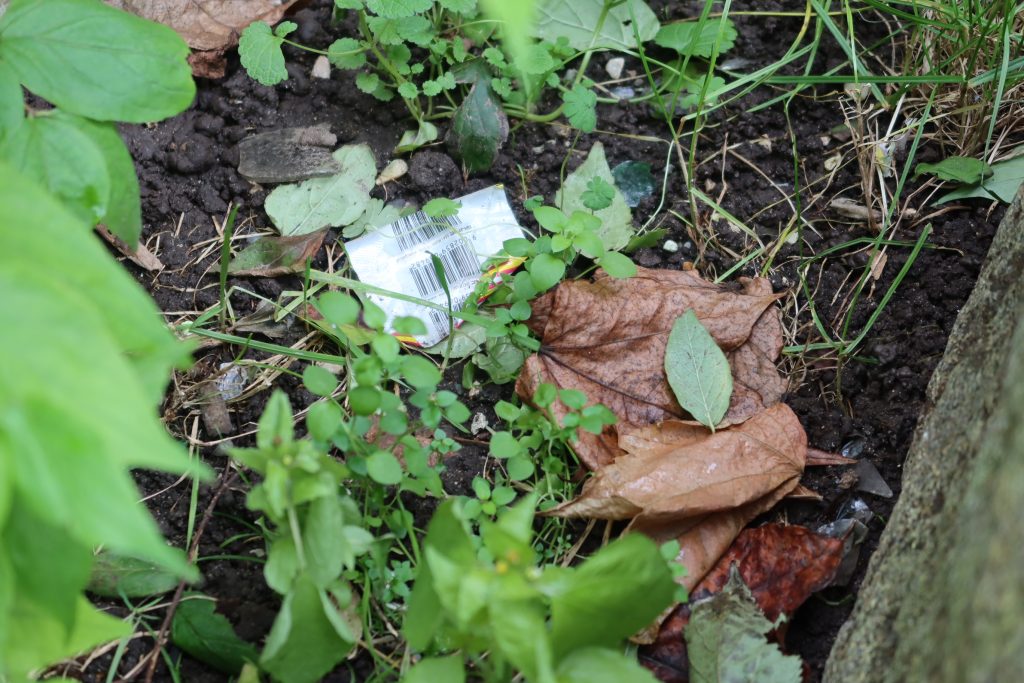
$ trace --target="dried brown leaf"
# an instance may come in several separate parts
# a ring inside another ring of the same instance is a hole
[[[586,483],[580,496],[552,511],[556,516],[580,516],[604,519],[634,519],[634,527],[659,527],[745,506],[784,488],[783,495],[796,486],[803,471],[806,454],[806,435],[796,416],[788,406],[780,403],[759,413],[744,423],[712,433],[706,429],[672,421],[640,428],[623,427],[619,445],[628,452],[601,469]]]
[[[225,51],[237,45],[240,32],[253,21],[263,21],[272,25],[280,21],[285,12],[297,0],[104,0],[107,4],[168,26],[177,32],[194,51],[189,59],[196,77],[219,78],[225,75]]]
[[[828,586],[835,576],[843,555],[843,540],[817,534],[803,527],[770,524],[754,529],[744,530],[717,563],[713,570],[692,590],[691,600],[707,597],[721,590],[728,578],[729,569],[734,563],[761,610],[770,621],[775,621],[781,615],[791,616],[810,595]],[[689,604],[684,604],[675,608],[663,622],[654,643],[640,648],[639,659],[661,682],[687,683],[689,668],[683,631],[689,620]]]
[[[783,344],[778,311],[771,305],[777,298],[766,279],[742,279],[738,287],[707,282],[694,272],[640,269],[635,277],[623,280],[610,278],[600,271],[593,282],[568,281],[535,302],[529,327],[541,337],[541,350],[527,360],[516,386],[518,394],[528,401],[541,382],[584,391],[592,403],[603,403],[619,417],[619,429],[626,425],[643,426],[667,420],[691,418],[679,405],[664,374],[664,354],[669,333],[676,318],[690,308],[730,359],[735,390],[723,425],[738,424],[779,400],[786,386],[773,364]],[[620,452],[612,429],[599,436],[582,434],[575,450],[591,470],[612,462]],[[554,413],[561,420],[564,408],[556,403]]]
[[[104,225],[97,225],[96,230],[99,235],[123,255],[138,266],[150,272],[155,272],[163,270],[165,266],[156,255],[155,255],[140,241],[134,250],[122,239],[112,233]]]

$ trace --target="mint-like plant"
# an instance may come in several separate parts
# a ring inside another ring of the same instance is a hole
[[[0,353],[6,360],[0,379],[0,680],[24,680],[53,662],[131,631],[129,625],[93,609],[83,595],[99,545],[122,555],[147,560],[190,580],[199,575],[179,550],[168,547],[143,506],[129,474],[130,468],[147,467],[177,472],[202,471],[168,435],[154,415],[172,368],[188,362],[188,352],[161,323],[159,311],[89,231],[100,220],[129,243],[137,241],[141,226],[137,180],[130,157],[112,122],[148,122],[175,114],[190,104],[194,91],[184,42],[170,30],[91,0],[12,0],[0,18],[0,326]],[[52,109],[26,107],[22,87],[56,106]]]

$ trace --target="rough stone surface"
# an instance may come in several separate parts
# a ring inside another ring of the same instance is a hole
[[[906,462],[902,493],[871,562],[855,609],[835,642],[824,676],[825,683],[895,683],[899,682],[972,683],[1024,680],[1024,525],[1019,521],[1024,504],[1024,212],[1022,191],[998,231],[975,289],[959,315],[943,357],[929,385],[928,400]]]

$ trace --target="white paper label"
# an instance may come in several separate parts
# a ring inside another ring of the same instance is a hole
[[[419,211],[346,244],[352,266],[359,279],[366,283],[447,306],[447,298],[435,270],[430,254],[436,255],[442,262],[454,310],[459,310],[474,291],[482,276],[481,265],[501,251],[505,240],[524,237],[501,186],[493,186],[458,199],[461,207],[455,216],[432,218]],[[380,295],[368,294],[369,298],[388,314],[388,325],[397,316],[414,316],[426,323],[428,334],[417,339],[423,346],[432,346],[446,337],[449,329],[449,315],[438,310]]]

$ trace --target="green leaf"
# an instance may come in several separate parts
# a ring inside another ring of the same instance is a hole
[[[103,156],[110,182],[110,192],[106,211],[101,220],[111,232],[122,239],[132,248],[137,246],[142,227],[141,210],[138,181],[133,160],[115,125],[111,123],[100,123],[62,112],[58,115],[89,137]]]
[[[38,182],[62,200],[77,217],[93,225],[107,213],[111,192],[110,176],[103,153],[90,136],[83,132],[66,117],[56,116],[37,116],[26,120],[0,143],[0,156],[28,177]]]
[[[503,459],[521,454],[522,448],[511,432],[502,431],[500,432],[495,432],[491,437],[489,444],[489,450],[490,454],[497,458]]]
[[[345,657],[354,645],[353,641],[341,634],[326,610],[337,612],[331,600],[324,591],[318,590],[308,577],[300,575],[290,592],[286,595],[269,634],[260,659],[259,666],[279,680],[291,683],[314,683],[318,681]]]
[[[257,662],[258,652],[254,646],[238,637],[231,624],[223,615],[216,613],[214,600],[202,595],[192,595],[186,597],[178,606],[171,625],[171,642],[193,657],[227,674],[238,674],[245,662]]]
[[[593,132],[597,123],[597,114],[596,110],[597,96],[592,90],[577,83],[572,89],[563,93],[564,112],[569,122],[572,126],[585,133]]]
[[[366,62],[365,48],[358,40],[351,38],[342,38],[333,42],[328,48],[328,59],[332,65],[338,68],[352,70],[361,68]]]
[[[441,374],[437,367],[430,361],[420,356],[406,356],[402,361],[402,374],[406,381],[415,388],[420,389],[433,389],[441,380]]]
[[[25,116],[23,91],[14,72],[6,62],[0,61],[0,141],[2,141],[5,135],[19,126],[23,121]]]
[[[12,462],[14,489],[42,520],[70,531],[79,542],[152,561],[183,576],[194,577],[181,552],[167,546],[139,499],[128,468],[150,467],[173,471],[207,472],[206,468],[190,463],[183,449],[171,439],[154,413],[173,366],[181,364],[188,354],[161,322],[157,307],[89,232],[87,223],[73,217],[34,184],[0,161],[0,290],[5,298],[0,310],[0,355],[19,359],[0,373],[0,394],[7,400],[0,416],[0,458]],[[54,333],[74,329],[74,334]]]
[[[292,409],[287,395],[281,389],[275,389],[258,421],[257,438],[257,447],[262,450],[271,451],[283,445],[291,443],[294,437]]]
[[[605,4],[605,0],[539,0],[539,15],[534,30],[535,37],[555,43],[562,37],[566,38],[573,49],[580,51],[591,49],[607,49],[623,51],[633,51],[638,47],[636,35],[642,43],[653,39],[659,30],[659,23],[656,15],[643,0],[626,0],[614,5],[609,11],[599,34],[594,33]]]
[[[587,158],[573,173],[566,178],[560,190],[556,193],[555,202],[566,214],[570,215],[575,211],[587,211],[583,198],[592,179],[599,176],[606,184],[614,186],[614,180],[605,155],[604,146],[599,142],[595,142]],[[596,216],[602,220],[602,226],[598,232],[607,250],[616,251],[625,247],[633,235],[632,216],[621,192],[615,187],[610,206],[595,212]]]
[[[532,461],[527,456],[517,455],[508,459],[507,464],[508,475],[511,481],[522,481],[530,477],[535,472],[535,467]]]
[[[178,576],[150,562],[106,551],[102,551],[96,555],[87,588],[89,592],[105,597],[118,598],[122,595],[132,598],[159,595],[175,589],[180,581]]]
[[[757,606],[749,590],[740,577],[737,568],[732,566],[726,586],[712,597],[692,604],[690,621],[684,633],[690,665],[690,680],[696,683],[720,683],[726,681],[756,681],[760,683],[799,683],[802,679],[802,665],[799,657],[783,655],[777,645],[768,642],[764,636],[776,626],[766,619]]]
[[[439,657],[425,658],[412,667],[402,679],[401,683],[465,683],[465,670],[461,655],[453,655],[445,657]]]
[[[668,339],[664,362],[668,381],[680,405],[698,421],[713,430],[727,412],[733,387],[731,371],[727,358],[690,308],[675,321]]]
[[[576,650],[560,662],[556,672],[557,683],[657,683],[653,674],[633,659],[618,651],[604,648],[589,647]]]
[[[348,398],[349,406],[355,415],[372,415],[380,406],[381,401],[380,392],[377,388],[370,386],[360,386],[352,389],[348,392]]]
[[[433,199],[427,202],[422,209],[426,215],[435,218],[447,216],[453,216],[457,214],[461,208],[461,203],[443,197]]]
[[[551,254],[539,254],[527,263],[527,268],[534,285],[539,292],[545,291],[559,283],[564,275],[566,266],[564,262]]]
[[[638,533],[631,533],[613,542],[599,551],[580,566],[562,590],[552,598],[551,629],[556,658],[562,658],[578,648],[596,645],[612,647],[649,624],[673,599],[675,586],[671,573],[654,542]]]
[[[402,468],[396,457],[391,452],[385,451],[377,451],[367,458],[366,464],[368,473],[371,478],[378,483],[387,486],[392,486],[401,483],[403,473]]]
[[[929,173],[935,175],[943,180],[958,182],[964,184],[977,184],[983,179],[992,175],[992,168],[982,160],[968,157],[952,156],[934,164],[928,163],[919,163],[915,169],[915,177],[923,173]]]
[[[622,279],[633,277],[637,272],[637,268],[630,258],[619,252],[608,252],[601,256],[597,261],[600,266],[612,277]]]
[[[238,49],[241,62],[250,77],[265,86],[274,86],[288,78],[282,46],[286,33],[277,36],[268,24],[259,20],[245,28],[239,39]]]
[[[337,431],[343,419],[341,408],[335,402],[329,401],[318,401],[310,406],[306,421],[310,435],[314,438],[323,441],[329,441]]]
[[[995,198],[1007,204],[1011,203],[1024,180],[1024,154],[991,165],[991,175],[979,184],[971,185],[956,189],[940,198],[936,203],[940,204],[959,199],[974,198],[991,199]]]
[[[303,372],[303,384],[314,394],[324,397],[330,397],[338,387],[338,380],[331,372],[322,367],[313,365],[308,365]]]
[[[435,124],[426,121],[421,121],[416,130],[408,130],[403,133],[398,144],[395,148],[395,153],[402,154],[413,151],[438,139],[439,132]]]
[[[718,53],[723,53],[732,47],[738,34],[732,21],[726,17],[719,19],[708,19],[702,23],[697,21],[684,21],[667,24],[661,27],[654,39],[656,45],[675,50],[684,56],[688,55],[710,59],[713,53],[715,41],[719,40]]]
[[[439,4],[445,9],[452,12],[467,14],[473,12],[476,8],[477,0],[439,0]]]
[[[379,42],[385,45],[399,45],[406,41],[421,46],[427,46],[435,37],[433,25],[426,17],[419,15],[396,18],[373,16],[368,17],[367,24]]]
[[[598,211],[610,207],[615,197],[615,186],[600,176],[595,176],[588,182],[586,191],[581,195],[581,201],[585,207],[594,211]]]
[[[376,176],[376,164],[373,153],[367,144],[342,146],[333,155],[343,169],[336,175],[308,180],[301,183],[279,186],[266,198],[265,209],[282,235],[299,235],[317,231],[327,227],[340,227],[353,222],[361,216],[368,205]]]
[[[181,112],[190,105],[196,92],[187,60],[189,48],[172,29],[90,0],[12,0],[0,23],[0,61],[6,62],[26,88],[65,111],[98,120],[115,120],[141,123],[159,120]]]
[[[396,18],[409,17],[424,12],[432,7],[433,0],[366,0],[367,8],[380,16],[390,18]]]
[[[341,574],[348,549],[344,541],[344,530],[345,526],[344,513],[337,495],[329,495],[314,499],[309,505],[303,528],[303,543],[306,560],[306,570],[311,581],[319,588],[327,588]]]
[[[354,298],[340,292],[326,292],[317,298],[316,307],[328,322],[336,326],[352,324],[357,320],[360,310],[359,304]]]
[[[519,59],[529,51],[531,43],[530,36],[535,24],[535,19],[539,0],[517,0],[513,3],[506,0],[481,0],[482,9],[491,18],[501,23],[501,31],[503,42],[507,50],[515,59]]]
[[[499,151],[507,138],[509,131],[508,119],[504,111],[486,83],[478,81],[471,89],[463,102],[454,113],[446,141],[449,149],[455,157],[461,161],[467,172],[474,173],[489,170],[496,159]]]

